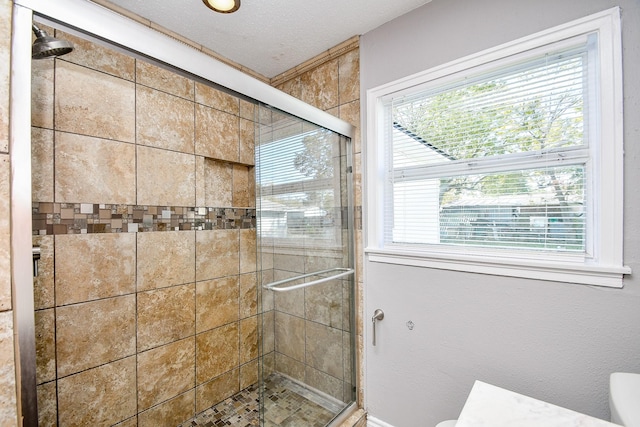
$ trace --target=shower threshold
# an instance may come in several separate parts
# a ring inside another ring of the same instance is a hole
[[[267,377],[264,384],[264,397],[265,401],[264,416],[264,427],[324,427],[344,409],[347,405],[312,389],[305,387],[283,375],[275,373]],[[254,384],[199,414],[194,418],[179,425],[176,427],[216,427],[220,426],[241,427],[260,426],[260,416],[258,384]]]

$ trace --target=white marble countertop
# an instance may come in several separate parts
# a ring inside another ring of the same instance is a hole
[[[616,424],[589,416],[526,396],[492,385],[480,381],[476,381],[461,412],[456,427],[571,427],[616,427]]]

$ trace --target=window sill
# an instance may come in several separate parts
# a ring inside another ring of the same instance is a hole
[[[531,260],[500,258],[496,257],[492,258],[462,254],[448,255],[428,254],[407,251],[371,248],[366,248],[365,252],[370,262],[382,263],[449,270],[493,275],[514,277],[617,288],[623,288],[623,275],[631,273],[631,268],[624,266],[614,266],[590,265],[582,263],[570,262],[537,261]]]

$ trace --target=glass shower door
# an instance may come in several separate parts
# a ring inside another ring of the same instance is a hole
[[[326,426],[355,400],[353,318],[353,263],[352,232],[350,139],[268,107],[261,106],[257,128],[256,161],[256,182],[259,278],[261,285],[261,411],[264,426]]]

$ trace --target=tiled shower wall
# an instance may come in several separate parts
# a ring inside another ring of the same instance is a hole
[[[359,69],[359,37],[354,37],[318,56],[286,72],[271,79],[272,85],[285,92],[354,125],[356,130],[352,143],[354,193],[353,197],[355,224],[355,312],[356,374],[358,383],[362,385],[363,373],[361,364],[363,344],[362,302],[363,288],[362,261],[363,253],[362,232],[360,100]],[[276,318],[283,319],[275,325],[276,335],[291,335],[289,323],[300,323],[299,318],[312,325],[303,336],[307,349],[314,349],[319,343],[323,343],[331,336],[336,337],[340,330],[348,332],[348,321],[344,319],[344,327],[338,327],[335,321],[317,321],[310,323],[317,312],[303,313],[298,309],[312,302],[322,308],[323,303],[314,292],[308,292],[306,297],[301,292],[295,291],[298,295],[276,296],[275,307]],[[310,357],[303,370],[299,359],[291,356],[289,348],[283,353],[276,350],[276,369],[296,373],[295,377],[305,372],[309,383],[338,398],[335,376],[324,374],[336,371],[327,365],[321,375],[314,375],[315,359]],[[276,275],[300,270],[303,265],[307,272],[322,269],[323,263],[313,262],[313,257],[302,258],[293,254],[279,253],[274,258],[274,271]],[[335,284],[324,290],[324,307],[330,300],[329,295],[337,293],[339,287]],[[335,302],[322,317],[335,319]],[[363,406],[362,386],[357,389],[357,401]],[[345,388],[352,386],[345,381],[351,373],[344,371]],[[340,302],[343,309],[348,302],[346,298]],[[332,266],[329,256],[322,261]],[[344,354],[346,359],[352,354]]]
[[[58,31],[55,35],[72,41],[77,48],[68,56],[33,62],[32,145],[34,220],[34,244],[41,247],[42,255],[35,284],[38,401],[40,426],[174,426],[258,380],[258,319],[257,315],[254,153],[254,105],[143,61]]]

